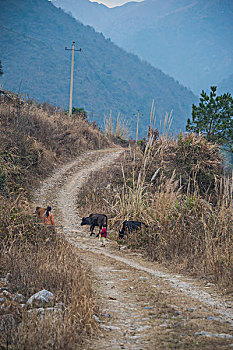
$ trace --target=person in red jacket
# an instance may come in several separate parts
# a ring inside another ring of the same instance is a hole
[[[55,227],[54,218],[52,213],[51,212],[51,208],[49,205],[46,210],[46,211],[43,216],[43,220],[44,224],[49,225],[53,225],[51,226]]]
[[[101,247],[105,247],[105,242],[107,235],[107,227],[106,229],[107,225],[105,224],[104,224],[102,229],[100,233],[101,237],[102,244]]]

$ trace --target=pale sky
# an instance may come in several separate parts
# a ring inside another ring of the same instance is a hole
[[[89,1],[101,3],[108,7],[113,7],[122,5],[128,2],[131,2],[127,0],[91,0]],[[134,0],[132,1],[139,2],[143,0],[141,0]]]

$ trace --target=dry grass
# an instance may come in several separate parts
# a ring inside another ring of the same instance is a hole
[[[104,126],[104,131],[109,140],[110,140],[116,144],[119,144],[124,147],[128,146],[128,142],[126,140],[128,133],[127,123],[121,118],[120,113],[118,115],[116,119],[117,120],[113,120],[112,113],[107,117],[105,115]]]
[[[232,225],[232,203],[228,206],[220,202],[214,206],[199,196],[193,195],[182,195],[180,190],[175,185],[172,180],[160,188],[151,198],[150,210],[147,211],[152,227],[148,230],[146,243],[144,246],[148,255],[151,259],[163,262],[168,262],[175,265],[180,270],[187,270],[195,273],[204,275],[220,285],[228,287],[232,286],[232,274],[233,270],[232,251],[233,236]]]
[[[201,136],[197,136],[193,134],[179,135],[177,139],[170,140],[166,138],[162,138],[150,146],[150,138],[148,143],[151,153],[146,149],[144,155],[138,177],[137,186],[127,189],[126,196],[124,187],[121,196],[124,200],[121,204],[119,211],[122,211],[122,203],[126,203],[127,211],[131,210],[131,214],[149,224],[151,229],[137,238],[137,246],[143,247],[150,258],[157,261],[174,265],[180,270],[187,270],[199,274],[203,274],[223,286],[230,287],[232,283],[233,270],[232,249],[233,245],[232,216],[232,187],[233,179],[224,177],[221,165],[221,159],[219,155],[217,146],[209,143]],[[132,234],[132,244],[135,247],[135,238]],[[139,197],[139,204],[134,200]],[[129,245],[131,245],[131,240],[129,236]],[[150,175],[154,173],[155,177]]]
[[[73,349],[82,348],[86,337],[93,333],[96,327],[93,317],[96,308],[89,277],[90,273],[77,256],[77,252],[52,230],[39,223],[31,216],[30,191],[39,181],[49,175],[53,168],[59,163],[64,163],[87,149],[97,149],[107,147],[111,144],[105,136],[96,128],[91,126],[80,116],[70,118],[62,112],[50,106],[45,105],[37,106],[32,102],[27,103],[10,94],[1,98],[0,111],[0,186],[0,278],[11,273],[11,279],[7,286],[10,294],[21,293],[27,298],[36,292],[46,289],[54,293],[57,302],[60,306],[60,310],[45,317],[33,313],[33,315],[13,301],[5,308],[1,308],[0,319],[4,324],[4,317],[8,314],[13,315],[15,322],[15,327],[2,327],[0,349]]]
[[[10,183],[9,174],[14,180],[17,176],[17,184],[26,187],[26,182],[34,184],[34,179],[42,178],[48,175],[49,173],[58,162],[66,162],[86,150],[104,148],[111,145],[108,139],[96,128],[89,125],[89,123],[80,116],[76,115],[72,117],[67,116],[64,112],[58,111],[54,108],[50,107],[38,106],[32,103],[28,103],[11,95],[10,100],[0,96],[0,113],[1,117],[0,126],[0,134],[1,138],[0,149],[0,176],[1,186],[4,186],[4,175],[8,177],[8,183]]]
[[[47,239],[43,241],[34,239],[32,243],[26,242],[20,238],[15,239],[11,244],[6,245],[2,245],[1,254],[1,274],[11,273],[12,277],[8,286],[10,292],[23,294],[27,299],[33,294],[43,289],[49,290],[55,295],[56,301],[60,306],[58,312],[52,312],[48,317],[38,316],[36,311],[33,313],[26,309],[20,310],[16,326],[6,333],[2,332],[1,337],[1,344],[3,348],[7,348],[7,341],[11,349],[42,349],[71,349],[80,348],[83,341],[87,334],[92,334],[96,328],[93,316],[96,309],[90,281],[87,275],[87,271],[83,266],[74,248],[73,248],[60,239],[53,237],[47,231]]]
[[[102,211],[110,216],[110,227],[114,229],[113,237],[117,240],[117,233],[121,223],[125,220],[139,220],[148,224],[150,228],[141,232],[129,235],[126,242],[132,249],[141,249],[149,259],[158,261],[179,271],[187,271],[206,278],[217,283],[221,289],[225,288],[229,291],[232,285],[233,279],[233,206],[232,201],[233,179],[231,175],[224,175],[217,146],[209,143],[201,136],[190,134],[180,135],[175,139],[170,139],[164,136],[158,139],[149,138],[142,155],[137,149],[135,153],[131,151],[124,157],[115,169],[105,169],[103,174],[99,174],[99,178],[93,175],[88,182],[88,187],[83,189],[81,202],[84,209],[94,212]],[[92,194],[88,192],[91,184]]]

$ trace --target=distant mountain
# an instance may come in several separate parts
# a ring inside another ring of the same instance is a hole
[[[229,77],[223,80],[217,85],[218,87],[218,92],[222,93],[220,94],[226,93],[227,93],[227,92],[231,94],[233,98],[233,75],[232,73]]]
[[[66,46],[71,47],[72,41],[76,42],[76,48],[82,47],[82,51],[75,54],[74,92],[73,106],[82,107],[88,112],[89,119],[94,120],[103,125],[104,117],[112,111],[115,118],[120,111],[122,118],[127,119],[131,134],[135,135],[137,111],[140,111],[140,136],[144,135],[147,130],[151,104],[154,97],[157,117],[163,119],[166,112],[173,110],[173,131],[176,132],[184,128],[188,116],[190,116],[191,106],[197,99],[192,92],[161,71],[142,61],[135,55],[127,53],[96,32],[89,26],[85,26],[60,9],[56,8],[49,0],[0,0],[0,27],[1,31],[0,42],[0,58],[2,62],[4,74],[0,79],[0,83],[6,89],[22,92],[39,101],[48,101],[64,107],[68,107],[70,78],[71,52],[63,50]]]
[[[103,25],[103,21],[107,20],[106,21],[104,25],[107,25],[109,20],[105,16],[110,16],[111,10],[111,9],[104,5],[96,2],[91,2],[88,0],[52,0],[52,3],[57,7],[63,9],[66,13],[70,14],[81,22],[86,25],[92,25],[93,20],[96,24],[100,21]]]
[[[98,31],[103,32],[106,37],[110,37],[113,42],[126,50],[137,54],[143,59],[172,76],[186,86],[190,87],[198,96],[200,91],[214,85],[230,74],[233,70],[233,0],[145,0],[139,3],[129,3],[122,6],[110,9],[96,3],[92,3],[87,0],[54,0],[54,4],[72,12],[75,17],[92,26]]]

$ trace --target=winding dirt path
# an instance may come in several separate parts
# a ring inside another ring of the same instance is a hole
[[[212,284],[198,281],[179,275],[174,275],[160,265],[145,260],[141,255],[124,250],[119,250],[116,242],[108,241],[106,248],[101,248],[100,243],[96,238],[89,236],[89,227],[80,227],[80,219],[75,205],[79,190],[87,180],[91,172],[96,172],[103,167],[114,163],[123,151],[121,148],[89,152],[56,171],[53,175],[44,182],[35,194],[35,204],[40,205],[50,203],[53,209],[58,226],[57,229],[63,231],[69,242],[77,247],[82,260],[91,265],[95,278],[93,282],[101,312],[101,318],[95,318],[100,324],[102,332],[87,343],[85,349],[191,349],[228,349],[233,348],[233,302],[218,295]]]

